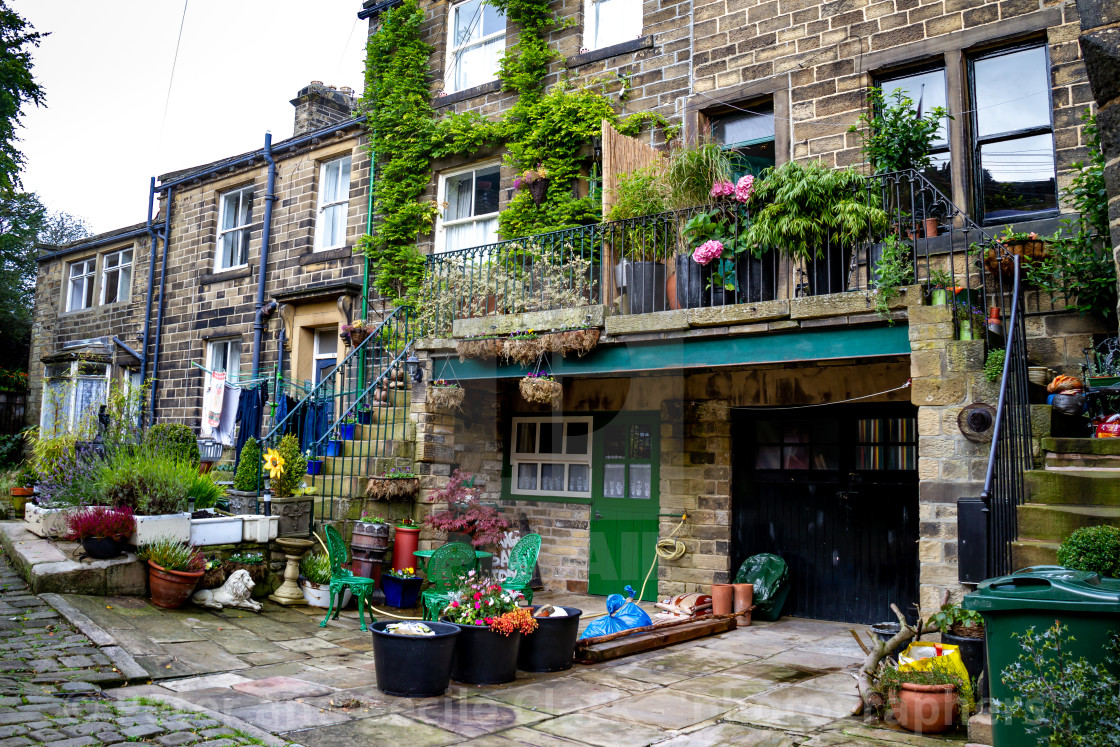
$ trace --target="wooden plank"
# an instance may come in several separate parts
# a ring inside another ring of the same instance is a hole
[[[625,656],[670,646],[675,644],[736,629],[736,622],[733,616],[725,619],[704,619],[672,627],[663,631],[651,631],[643,633],[636,633],[628,637],[584,647],[576,646],[575,659],[582,663],[593,663],[615,659]]]

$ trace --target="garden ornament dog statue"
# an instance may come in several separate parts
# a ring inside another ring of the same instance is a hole
[[[255,585],[247,570],[242,569],[234,572],[221,587],[214,589],[202,590],[195,593],[191,598],[194,603],[204,607],[221,610],[225,607],[244,609],[256,612],[261,612],[262,605],[251,598],[251,592]]]

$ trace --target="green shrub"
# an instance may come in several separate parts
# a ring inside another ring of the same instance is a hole
[[[1061,545],[1057,554],[1058,560],[1061,565],[1072,569],[1097,573],[1104,577],[1116,578],[1120,577],[1120,528],[1102,525],[1081,528],[1073,532]]]
[[[258,492],[261,487],[262,457],[259,444],[256,439],[250,438],[243,447],[233,481],[233,490],[245,492]]]
[[[277,497],[290,497],[301,484],[306,473],[307,464],[300,451],[299,443],[294,435],[288,434],[283,437],[277,449],[278,453],[284,461],[284,469],[282,477],[271,480],[270,484],[273,495]]]
[[[161,423],[150,427],[145,436],[145,443],[155,454],[165,454],[175,459],[191,463],[197,468],[200,462],[200,456],[195,435],[191,428],[183,424],[173,423]]]
[[[993,349],[988,352],[983,371],[986,379],[991,382],[996,382],[1001,380],[1005,362],[1006,352],[1002,347],[997,349]]]
[[[97,480],[98,491],[110,505],[130,507],[137,515],[154,515],[187,511],[190,498],[195,498],[196,509],[210,507],[224,492],[208,475],[199,475],[197,465],[171,457],[165,452],[155,452],[143,446],[134,449],[117,451],[101,466]]]

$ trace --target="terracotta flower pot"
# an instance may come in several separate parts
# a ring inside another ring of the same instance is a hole
[[[749,626],[751,622],[751,607],[753,603],[753,584],[741,583],[736,583],[731,585],[733,586],[733,611],[738,615],[737,624],[745,626]]]
[[[955,686],[951,684],[943,684],[929,685],[903,682],[901,688],[891,700],[892,710],[899,723],[903,728],[916,733],[925,734],[941,733],[952,727],[958,710],[958,698]]]
[[[714,615],[727,615],[733,612],[734,589],[732,584],[712,584],[711,588],[712,606],[712,611]]]
[[[206,571],[190,572],[183,572],[166,569],[149,560],[149,580],[152,603],[156,606],[169,609],[181,607],[194,591],[197,584]]]

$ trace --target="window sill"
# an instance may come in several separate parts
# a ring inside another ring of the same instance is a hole
[[[654,38],[651,34],[633,40],[578,54],[567,58],[566,67],[573,68],[613,57],[638,51],[654,46]]]
[[[352,247],[344,246],[339,248],[326,250],[306,252],[299,257],[299,264],[302,266],[344,259],[355,256],[355,252]]]
[[[577,497],[565,497],[544,495],[538,496],[516,494],[514,495],[503,495],[501,500],[513,502],[536,502],[561,503],[583,505],[589,505],[593,503],[593,498]]]
[[[199,285],[206,285],[224,281],[233,280],[250,277],[252,274],[252,264],[241,267],[204,274],[199,281]]]
[[[496,92],[501,90],[502,83],[500,79],[497,79],[477,86],[441,96],[436,97],[432,103],[433,107],[437,109],[479,96]]]

